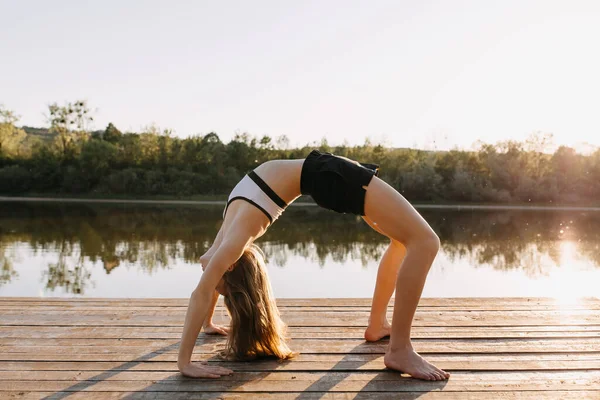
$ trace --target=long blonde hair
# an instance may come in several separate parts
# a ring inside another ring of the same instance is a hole
[[[281,319],[270,285],[262,251],[255,245],[251,245],[244,252],[231,271],[226,272],[223,277],[225,289],[224,301],[231,318],[231,325],[225,352],[226,357],[241,360],[247,360],[262,356],[274,356],[280,359],[289,359],[295,355],[287,345],[285,336],[286,326]]]

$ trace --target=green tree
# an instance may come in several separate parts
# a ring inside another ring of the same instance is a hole
[[[556,180],[561,199],[568,202],[577,202],[580,198],[581,186],[583,173],[582,166],[583,166],[582,157],[576,153],[574,149],[566,146],[560,146],[553,155],[550,162],[553,174]]]
[[[18,154],[19,146],[26,138],[26,134],[23,130],[16,127],[15,124],[20,118],[12,111],[5,108],[0,103],[0,156],[7,155],[9,156]]]
[[[111,123],[109,123],[103,134],[103,140],[114,144],[118,142],[122,136],[122,133]]]
[[[88,125],[93,121],[93,117],[89,108],[85,100],[78,100],[60,107],[57,103],[49,104],[49,121],[51,125],[50,131],[56,134],[55,144],[58,148],[64,160],[73,159],[76,153],[79,145],[89,137]]]
[[[81,168],[88,179],[91,186],[95,185],[104,177],[108,174],[116,159],[117,150],[113,144],[104,141],[92,140],[83,144],[81,152],[79,156],[79,161]]]

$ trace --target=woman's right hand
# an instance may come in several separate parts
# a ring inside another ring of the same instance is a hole
[[[200,363],[189,363],[183,367],[179,367],[180,372],[185,376],[193,378],[219,378],[222,376],[230,375],[234,372],[232,370],[218,366],[210,365],[206,362],[202,362]]]

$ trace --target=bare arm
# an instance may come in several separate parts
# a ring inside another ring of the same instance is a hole
[[[212,245],[200,258],[200,262],[202,265],[203,272],[208,265],[213,255],[220,245],[222,241],[223,237],[223,226],[222,224],[219,230]],[[208,333],[217,333],[226,334],[226,332],[215,331],[215,327],[212,322],[212,318],[214,314],[215,308],[218,301],[219,293],[215,291],[208,310],[208,313],[204,321],[203,326],[204,330]]]
[[[208,311],[203,325],[205,327],[212,324],[212,319],[218,299],[219,295],[219,294],[215,289],[213,296],[209,305]]]
[[[204,265],[202,266],[206,267],[212,256],[221,244],[223,237],[223,224],[222,224],[217,234],[213,243],[209,249],[200,257],[200,262]]]
[[[191,364],[191,358],[195,342],[202,327],[203,323],[209,314],[209,309],[214,297],[215,289],[228,267],[237,261],[241,256],[245,247],[251,238],[238,233],[227,240],[224,240],[211,258],[202,276],[198,285],[191,295],[185,319],[178,357],[178,367],[183,374],[190,376],[195,376],[218,377],[220,374],[214,374],[203,375],[198,367],[193,368]]]

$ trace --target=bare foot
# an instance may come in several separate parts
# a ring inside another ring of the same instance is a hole
[[[379,341],[383,338],[390,336],[391,328],[390,324],[386,322],[383,326],[381,325],[374,325],[370,324],[365,331],[364,336],[365,340],[371,342]]]
[[[387,351],[384,357],[384,363],[386,367],[395,370],[411,375],[414,378],[433,381],[445,380],[449,378],[450,374],[436,367],[424,359],[411,348],[405,350]]]

